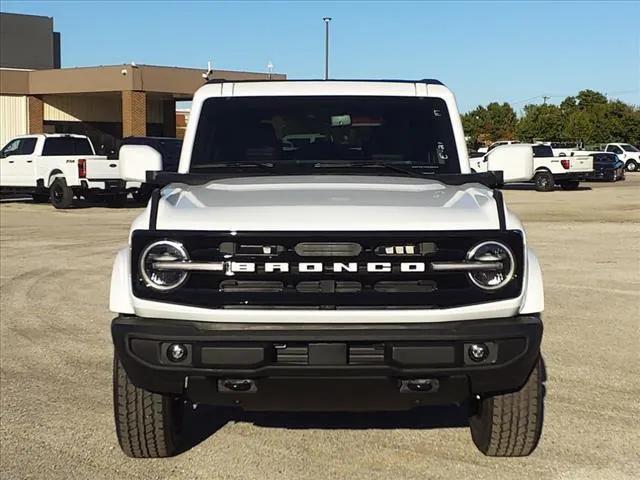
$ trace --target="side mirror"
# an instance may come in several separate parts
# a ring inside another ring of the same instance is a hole
[[[163,167],[162,154],[150,146],[146,145],[123,145],[119,151],[119,165],[121,178],[126,181],[146,182],[148,171],[162,171]]]
[[[534,174],[533,163],[533,151],[532,146],[516,144],[506,145],[494,148],[486,156],[488,171],[503,171],[503,183],[516,182],[523,182],[531,180]]]

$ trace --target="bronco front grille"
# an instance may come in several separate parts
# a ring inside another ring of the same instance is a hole
[[[233,232],[157,231],[134,231],[132,238],[132,281],[134,295],[139,298],[206,308],[360,309],[393,308],[446,308],[494,301],[516,297],[521,293],[523,268],[523,240],[519,231],[392,232]],[[221,266],[217,270],[189,272],[189,278],[178,288],[168,292],[158,292],[144,284],[139,271],[139,257],[146,246],[162,238],[183,243],[192,262],[207,262]],[[514,253],[516,268],[514,279],[501,290],[487,292],[473,285],[464,271],[436,271],[430,268],[431,263],[464,261],[468,251],[479,243],[490,240],[498,241],[507,245]]]

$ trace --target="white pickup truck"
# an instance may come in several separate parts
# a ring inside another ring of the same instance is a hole
[[[623,143],[608,143],[605,148],[605,152],[616,154],[625,165],[625,169],[630,172],[638,171],[640,164],[640,150],[631,144]]]
[[[30,194],[36,202],[50,201],[55,208],[60,209],[71,208],[75,198],[82,196],[88,199],[104,196],[111,205],[121,205],[126,198],[126,186],[119,174],[118,160],[111,160],[104,156],[95,155],[95,150],[89,138],[81,135],[59,134],[35,134],[13,138],[0,152],[0,190],[4,193],[19,193]]]
[[[116,431],[123,452],[133,457],[166,457],[181,452],[180,420],[185,409],[196,403],[268,411],[381,411],[457,403],[469,407],[471,438],[482,453],[493,456],[524,456],[534,451],[542,431],[545,374],[540,352],[544,303],[541,270],[518,217],[506,208],[500,188],[503,182],[529,180],[533,175],[532,149],[516,145],[497,147],[487,154],[488,173],[471,174],[462,126],[453,93],[437,80],[411,81],[295,81],[211,82],[196,91],[177,173],[147,174],[162,169],[160,153],[146,145],[129,145],[120,159],[124,179],[158,184],[146,209],[133,222],[126,247],[117,254],[112,272],[110,309],[117,314],[110,327],[115,348],[113,381]],[[289,150],[283,138],[312,131],[324,139]]]
[[[552,191],[557,183],[564,190],[575,190],[579,185],[580,181],[585,181],[587,177],[593,170],[593,158],[588,155],[562,156],[558,157],[553,155],[552,146],[539,144],[518,144],[531,148],[533,152],[533,157],[534,174],[532,179],[537,191]],[[472,171],[480,173],[487,171],[487,156],[471,158],[469,160]],[[513,148],[508,145],[502,148]]]

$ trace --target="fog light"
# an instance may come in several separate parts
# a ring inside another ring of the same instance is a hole
[[[473,344],[469,346],[468,350],[468,354],[471,359],[475,362],[479,362],[483,361],[487,359],[489,355],[489,349],[486,344]]]
[[[187,349],[184,345],[178,344],[171,344],[167,350],[167,356],[171,361],[175,362],[179,362],[185,359],[187,355]]]

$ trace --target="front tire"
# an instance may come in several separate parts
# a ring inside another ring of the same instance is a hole
[[[540,439],[542,430],[544,409],[543,361],[539,358],[525,385],[517,392],[480,399],[476,414],[470,417],[470,428],[473,441],[479,450],[487,456],[506,457],[528,456],[534,451]]]
[[[561,188],[564,190],[576,190],[579,186],[579,181],[572,180],[568,180],[560,183]]]
[[[634,172],[638,171],[638,164],[636,161],[632,160],[630,160],[626,165],[626,170],[629,172]]]
[[[52,205],[57,209],[67,209],[73,206],[74,194],[73,190],[67,185],[66,181],[63,177],[59,177],[52,182],[50,188],[50,194],[49,198]]]
[[[113,364],[113,405],[116,424],[116,432],[122,451],[130,457],[137,458],[153,458],[170,457],[178,453],[177,446],[178,433],[185,405],[177,398],[148,391],[137,387],[133,384],[115,354]]]
[[[554,187],[555,182],[553,176],[550,172],[546,171],[538,171],[534,177],[534,181],[535,187],[537,191],[552,191]]]

